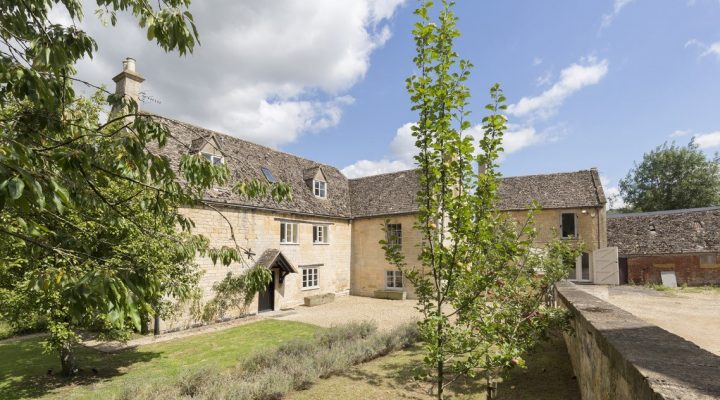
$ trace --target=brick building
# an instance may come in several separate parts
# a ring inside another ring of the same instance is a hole
[[[612,214],[608,216],[608,240],[610,245],[619,247],[621,274],[626,275],[623,283],[632,282],[640,284],[651,283],[661,283],[661,272],[666,271],[674,271],[678,284],[697,285],[720,284],[720,207],[625,214]]]

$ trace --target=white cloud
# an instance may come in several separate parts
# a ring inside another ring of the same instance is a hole
[[[698,134],[693,136],[694,142],[698,145],[700,149],[708,149],[718,147],[720,147],[720,131],[715,132]]]
[[[411,127],[414,123],[407,123],[397,129],[396,134],[389,146],[390,154],[380,160],[360,160],[342,169],[341,172],[350,178],[354,178],[404,170],[413,168],[415,164],[414,157],[416,153],[415,141],[412,135]]]
[[[532,117],[547,118],[554,115],[568,97],[585,87],[599,83],[606,75],[608,71],[608,60],[598,60],[594,57],[582,58],[579,63],[575,63],[562,70],[558,81],[551,87],[541,94],[535,97],[523,97],[518,103],[510,105],[507,110],[508,114],[517,117]]]
[[[714,55],[720,59],[720,41],[710,44],[707,48],[702,54],[701,56],[704,57],[710,55]]]
[[[94,83],[104,83],[112,87],[111,77],[119,72],[121,60],[129,56],[136,58],[138,72],[148,80],[142,85],[145,92],[161,102],[141,105],[149,111],[174,117],[272,146],[276,146],[291,142],[304,133],[317,131],[339,124],[344,108],[353,101],[346,93],[351,87],[364,78],[370,66],[370,56],[392,36],[387,22],[406,0],[284,0],[264,1],[242,0],[207,0],[192,2],[191,10],[200,33],[201,44],[191,56],[183,57],[166,53],[147,40],[142,30],[126,15],[118,14],[118,26],[106,28],[89,11],[81,26],[99,43],[99,51],[93,59],[82,61],[78,67],[80,77]],[[84,0],[86,12],[97,8],[92,0]],[[57,20],[64,20],[59,12]]]
[[[342,173],[351,178],[373,175],[410,169],[416,166],[414,158],[417,151],[411,129],[413,123],[407,123],[398,129],[389,147],[389,155],[379,160],[360,160],[342,169]],[[517,152],[527,147],[543,143],[556,141],[562,134],[562,127],[558,126],[551,127],[541,132],[537,132],[533,126],[523,126],[512,124],[508,124],[503,140],[504,151],[501,155],[501,159],[512,153]],[[482,138],[483,133],[482,125],[475,125],[466,132],[476,139]]]
[[[699,57],[703,58],[707,56],[716,56],[720,61],[720,41],[713,43],[709,44],[709,45],[699,40],[695,39],[689,39],[685,44],[684,48],[692,47],[696,47],[701,48],[702,52]]]
[[[551,83],[552,79],[552,71],[548,70],[536,79],[536,85],[540,87],[545,86]]]
[[[533,66],[538,66],[543,63],[543,62],[542,58],[536,57],[534,57],[532,63]]]
[[[692,131],[687,130],[676,130],[669,135],[669,137],[673,138],[686,136],[692,133],[690,132]]]
[[[615,18],[627,5],[631,3],[636,0],[614,0],[613,5],[613,12],[603,15],[601,23],[601,29],[607,28],[612,22]]]
[[[607,201],[607,207],[610,209],[618,209],[626,207],[626,204],[620,193],[619,187],[616,185],[612,185],[609,179],[605,176],[601,174],[600,178],[604,191]]]

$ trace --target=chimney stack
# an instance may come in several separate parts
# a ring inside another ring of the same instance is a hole
[[[141,84],[145,79],[136,72],[135,67],[135,59],[128,57],[122,62],[123,66],[123,71],[116,75],[113,79],[116,84],[115,94],[124,97],[128,97],[132,99],[137,103],[139,103],[139,97],[141,86]],[[117,110],[113,110],[114,113]]]

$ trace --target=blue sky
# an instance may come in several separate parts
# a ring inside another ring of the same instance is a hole
[[[417,3],[413,0],[195,0],[191,7],[203,43],[187,58],[161,52],[127,16],[120,15],[118,27],[104,27],[88,9],[86,20],[75,22],[97,39],[100,48],[94,59],[81,62],[77,69],[81,78],[113,87],[110,78],[119,71],[121,60],[129,56],[137,59],[138,71],[147,79],[142,90],[157,101],[140,105],[147,110],[243,138],[341,168],[350,177],[410,168],[414,149],[408,127],[417,117],[411,112],[404,81],[413,71],[412,12]],[[462,36],[456,41],[459,54],[476,64],[470,84],[475,121],[480,123],[491,83],[500,82],[508,97],[510,126],[500,170],[507,176],[565,171],[597,167],[605,181],[606,192],[615,193],[617,183],[646,152],[668,140],[685,144],[693,137],[710,156],[720,148],[720,0],[515,0],[495,1],[459,0],[456,9]],[[58,23],[71,24],[66,13],[54,9],[52,15]],[[84,0],[86,8],[94,10],[93,0]]]
[[[720,52],[713,54],[706,46],[720,41],[720,2],[713,0],[689,2],[682,0],[639,0],[627,2],[616,14],[613,1],[566,1],[562,0],[482,2],[460,0],[456,8],[462,36],[456,43],[460,54],[476,64],[470,84],[473,95],[472,105],[476,122],[482,118],[482,107],[488,100],[487,90],[493,82],[501,82],[510,103],[517,103],[521,98],[540,96],[561,80],[560,72],[574,64],[583,66],[607,64],[607,72],[594,84],[588,84],[567,95],[548,117],[510,117],[510,123],[532,128],[544,138],[508,154],[502,162],[501,170],[507,176],[583,169],[596,166],[607,180],[606,189],[616,184],[645,152],[669,139],[685,145],[692,136],[720,131]],[[373,54],[367,76],[348,92],[356,101],[345,109],[339,125],[281,147],[288,151],[338,166],[347,166],[360,159],[375,160],[392,157],[389,146],[400,126],[414,120],[404,86],[404,79],[413,72],[411,26],[415,20],[410,3],[400,8],[390,23],[394,36]],[[720,148],[720,140],[715,140],[706,148],[709,154]]]

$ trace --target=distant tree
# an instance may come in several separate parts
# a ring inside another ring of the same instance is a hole
[[[633,169],[619,183],[620,193],[630,210],[642,212],[703,207],[720,205],[720,159],[716,154],[714,159],[708,159],[695,142],[691,141],[686,147],[678,146],[673,142],[670,146],[666,143],[645,154],[640,164],[636,163]]]
[[[453,47],[455,38],[459,36],[451,1],[444,1],[435,22],[431,1],[423,1],[415,13],[420,19],[413,31],[417,52],[414,60],[418,71],[407,80],[407,86],[418,120],[411,130],[419,152],[415,158],[419,167],[420,189],[417,199],[419,210],[414,228],[421,234],[419,267],[410,266],[393,237],[381,241],[388,261],[399,269],[414,288],[423,318],[419,325],[429,375],[433,378],[437,399],[443,399],[447,386],[462,377],[486,379],[488,397],[493,398],[498,375],[507,369],[524,365],[523,355],[538,342],[550,326],[557,326],[563,319],[563,313],[545,302],[554,282],[565,277],[579,250],[557,239],[541,249],[532,248],[536,233],[531,216],[519,226],[497,207],[499,175],[496,162],[500,151],[507,120],[503,114],[505,97],[497,84],[489,91],[493,102],[485,107],[490,114],[483,119],[483,134],[476,149],[474,138],[466,133],[471,126],[467,109],[470,93],[466,83],[472,66],[468,61],[460,60]]]
[[[201,204],[206,189],[227,183],[229,174],[225,165],[214,166],[198,154],[185,154],[177,171],[167,158],[148,149],[161,147],[174,138],[160,120],[139,112],[135,100],[103,92],[88,100],[75,93],[75,85],[100,86],[77,78],[75,64],[82,58],[92,58],[98,47],[94,39],[77,28],[88,11],[81,0],[2,0],[0,10],[0,314],[20,324],[23,318],[44,317],[49,329],[48,349],[59,352],[64,373],[71,374],[75,369],[72,347],[78,341],[77,329],[92,329],[107,335],[120,337],[129,329],[139,329],[143,315],[157,312],[158,301],[167,296],[184,297],[196,274],[191,261],[197,251],[207,251],[211,257],[225,265],[242,260],[245,249],[239,243],[218,249],[207,249],[207,241],[190,233],[194,223],[179,212],[179,207]],[[199,39],[189,10],[190,0],[96,0],[99,15],[114,26],[117,12],[125,12],[135,18],[150,39],[165,51],[191,52]],[[271,185],[258,180],[235,185],[233,191],[246,196],[271,196],[279,200],[290,196],[288,185]],[[58,8],[73,20],[69,27],[52,22],[49,15]],[[107,119],[104,109],[122,110]]]

